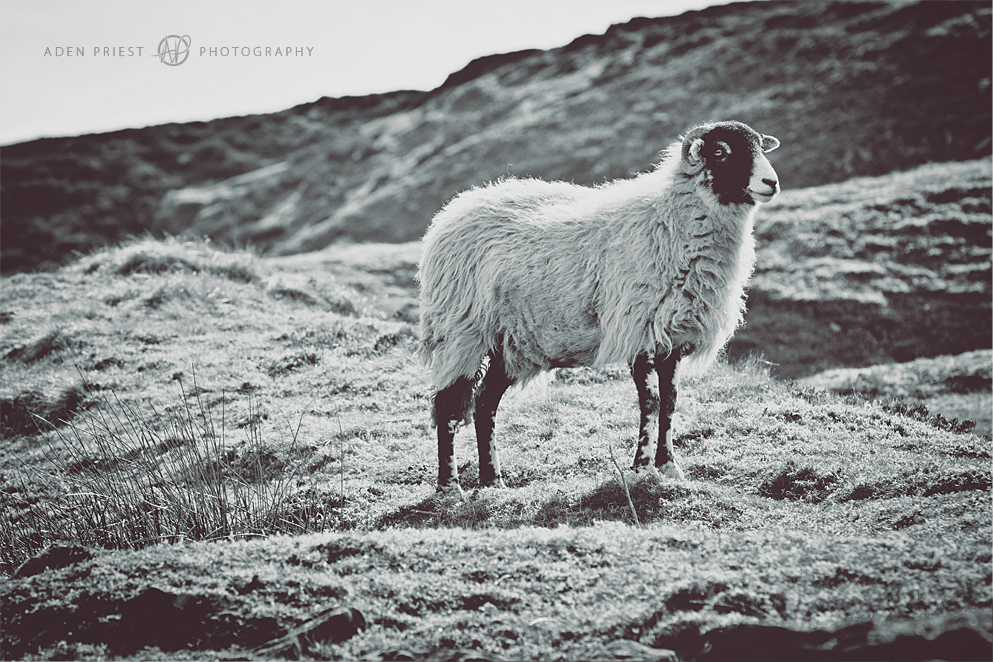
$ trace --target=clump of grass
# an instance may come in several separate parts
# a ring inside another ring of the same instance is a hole
[[[891,413],[902,415],[930,425],[938,429],[961,434],[971,433],[976,426],[975,422],[970,420],[960,421],[955,418],[949,421],[940,414],[932,415],[924,404],[916,402],[908,402],[901,398],[894,398],[882,404],[883,409]]]
[[[72,385],[53,394],[48,394],[39,390],[26,390],[13,397],[0,400],[0,435],[7,438],[20,435],[33,434],[41,430],[70,420],[86,406],[86,391],[81,385]]]
[[[72,348],[79,348],[81,344],[79,340],[61,329],[54,329],[27,343],[14,348],[6,354],[5,359],[9,361],[16,361],[28,365]]]
[[[309,306],[317,306],[319,302],[316,296],[300,289],[285,287],[273,287],[266,291],[273,299],[285,299],[303,304]]]
[[[260,280],[253,263],[254,255],[229,253],[216,250],[206,241],[169,239],[160,241],[140,239],[114,250],[100,252],[81,261],[80,266],[86,274],[102,270],[121,276],[130,276],[135,274],[204,273],[243,283],[254,283]]]
[[[47,434],[45,456],[54,470],[43,472],[25,467],[20,477],[21,489],[0,494],[0,567],[9,570],[47,545],[60,543],[120,549],[138,549],[154,543],[260,536],[276,533],[304,533],[322,530],[324,519],[315,512],[327,505],[302,503],[295,491],[307,466],[303,460],[292,464],[277,456],[262,437],[257,405],[250,400],[246,440],[233,445],[227,444],[223,403],[220,425],[215,425],[213,414],[201,397],[195,378],[193,391],[181,390],[181,403],[165,412],[144,413],[137,405],[107,398],[89,414]],[[300,425],[290,431],[295,447]],[[151,420],[165,420],[165,425],[154,426]]]
[[[175,302],[182,306],[188,305],[197,298],[187,283],[174,283],[168,282],[157,288],[152,294],[143,299],[143,304],[150,309],[155,310],[161,309],[167,304],[171,302]]]
[[[344,293],[343,288],[338,287],[322,293],[313,288],[313,283],[308,283],[308,286],[286,284],[277,280],[268,284],[266,292],[272,299],[292,301],[310,307],[321,308],[343,316],[358,316],[358,311],[355,305]]]
[[[114,269],[115,273],[119,275],[128,276],[136,273],[159,274],[175,271],[183,271],[196,272],[200,270],[193,262],[177,255],[155,254],[146,252],[142,252],[131,255]]]
[[[299,352],[292,355],[285,356],[278,360],[271,362],[267,370],[267,374],[273,378],[279,377],[304,367],[317,365],[320,360],[316,353],[312,352]]]

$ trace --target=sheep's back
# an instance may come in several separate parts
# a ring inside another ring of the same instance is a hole
[[[591,363],[599,338],[594,305],[597,262],[597,227],[587,225],[579,208],[596,191],[564,183],[533,180],[509,180],[484,188],[472,189],[457,197],[438,214],[426,234],[420,270],[423,354],[430,357],[438,386],[475,371],[486,352],[495,349],[502,352],[510,374],[523,381],[554,365]]]

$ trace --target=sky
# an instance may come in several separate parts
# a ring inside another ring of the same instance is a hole
[[[602,34],[610,25],[641,16],[676,15],[728,0],[171,0],[164,2],[127,0],[0,0],[0,144],[10,144],[41,137],[75,135],[174,122],[278,111],[323,97],[355,96],[404,89],[431,90],[476,57],[531,48],[545,49],[560,46],[583,34]],[[167,65],[159,55],[159,44],[169,36],[189,38],[185,55],[176,54],[178,65]]]

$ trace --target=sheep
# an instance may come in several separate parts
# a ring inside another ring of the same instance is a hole
[[[764,153],[779,147],[777,138],[760,134],[738,121],[700,125],[669,146],[652,172],[590,188],[569,183],[510,178],[460,193],[435,215],[424,236],[418,275],[420,283],[420,354],[434,377],[433,420],[438,432],[438,492],[460,491],[453,439],[459,426],[473,420],[477,436],[480,487],[504,487],[493,435],[496,410],[507,389],[554,368],[627,362],[637,388],[641,418],[633,469],[660,478],[684,478],[673,452],[671,422],[676,400],[676,368],[699,371],[711,363],[744,319],[744,287],[754,266],[753,221],[758,203],[770,202],[780,191],[779,179]]]

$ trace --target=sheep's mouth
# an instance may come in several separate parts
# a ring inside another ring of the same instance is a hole
[[[775,198],[778,192],[775,188],[771,188],[768,192],[765,193],[749,189],[748,193],[755,201],[765,203],[770,201]]]

